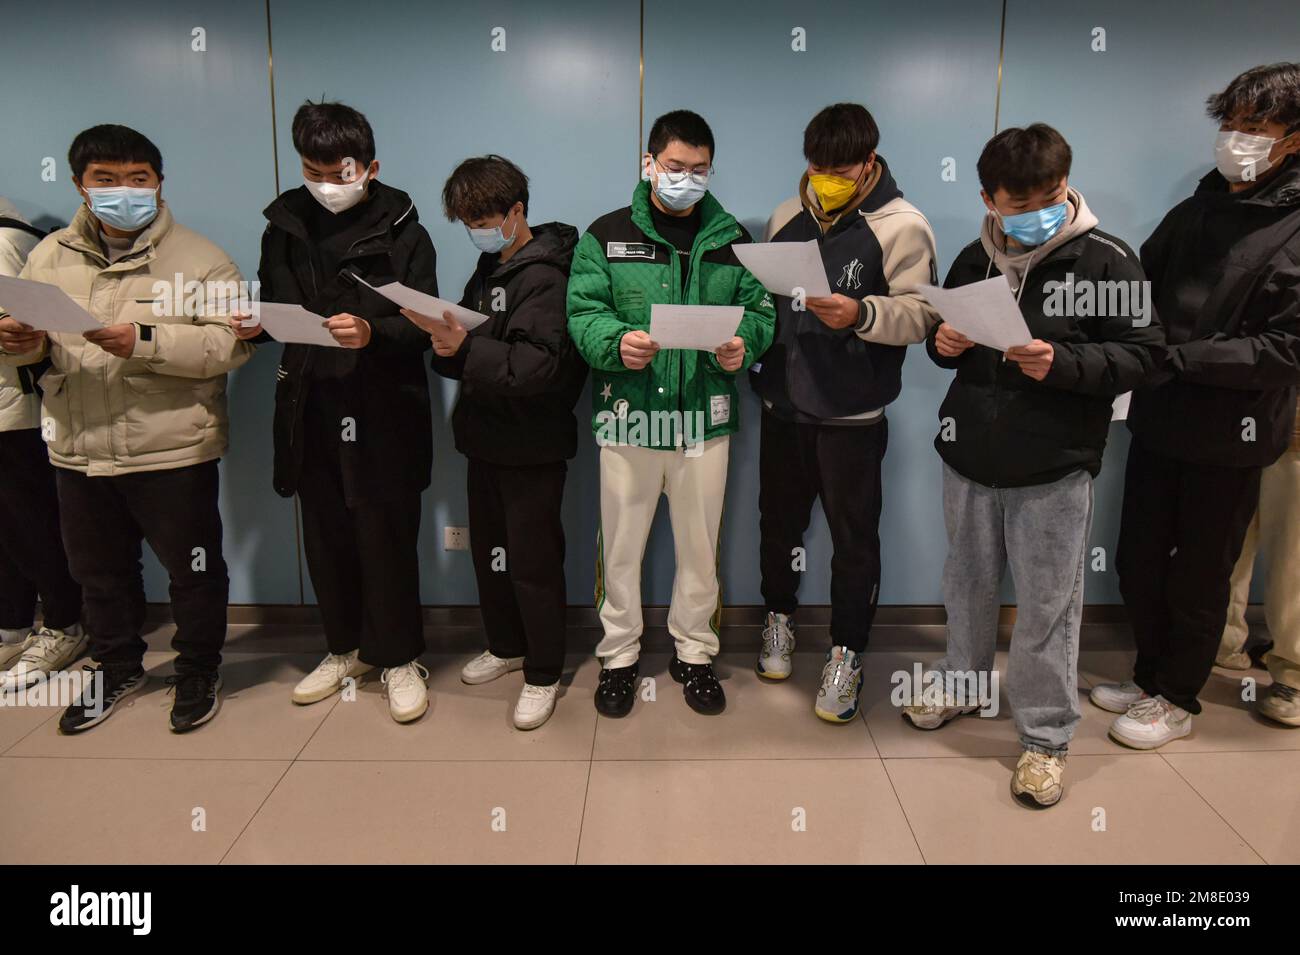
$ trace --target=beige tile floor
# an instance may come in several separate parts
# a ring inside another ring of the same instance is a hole
[[[640,699],[627,720],[598,719],[590,702],[598,670],[589,656],[571,656],[556,716],[537,732],[520,733],[509,724],[520,673],[478,688],[460,684],[457,671],[468,655],[429,655],[433,705],[421,721],[402,727],[391,722],[378,680],[363,682],[354,702],[335,698],[304,708],[289,703],[289,689],[319,658],[299,642],[267,650],[248,638],[233,641],[226,658],[224,708],[216,720],[192,734],[177,736],[167,730],[169,652],[149,652],[150,683],[104,725],[77,737],[60,736],[55,708],[0,707],[0,863],[163,862],[167,863],[500,862],[588,863],[765,862],[969,863],[973,862],[1300,863],[1300,732],[1265,725],[1239,700],[1242,674],[1215,671],[1192,736],[1151,754],[1121,749],[1105,737],[1110,717],[1086,703],[1086,691],[1095,681],[1125,677],[1132,655],[1120,650],[1083,651],[1080,670],[1082,718],[1068,766],[1066,798],[1050,812],[1026,811],[1011,798],[1007,783],[1019,749],[1004,692],[996,718],[965,718],[931,734],[905,725],[889,700],[892,673],[934,658],[934,634],[918,631],[913,654],[897,634],[867,657],[863,717],[842,727],[824,724],[810,713],[821,655],[799,652],[793,680],[771,686],[754,676],[751,653],[725,653],[720,668],[730,705],[720,717],[699,717],[687,708],[660,652],[644,656],[642,674],[654,678],[654,700]],[[1266,685],[1267,673],[1246,674]]]

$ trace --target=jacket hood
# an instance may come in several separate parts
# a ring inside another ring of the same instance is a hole
[[[1036,259],[1040,261],[1053,250],[1095,228],[1100,222],[1087,205],[1082,194],[1070,186],[1067,191],[1068,218],[1057,233],[1041,245],[1018,252],[1007,252],[1007,239],[1003,231],[999,217],[991,212],[987,213],[981,226],[980,241],[993,266],[1010,279],[1015,286],[1019,287],[1032,262]]]
[[[1300,157],[1291,154],[1283,163],[1277,173],[1252,189],[1234,193],[1230,192],[1228,180],[1215,168],[1209,171],[1199,182],[1194,194],[1199,195],[1220,194],[1235,200],[1273,207],[1284,207],[1300,205]]]
[[[540,263],[553,265],[567,274],[570,270],[574,251],[579,239],[579,233],[575,227],[561,222],[549,222],[531,227],[533,238],[505,263],[500,263],[491,273],[493,277],[504,276],[526,266]],[[496,258],[496,253],[484,253],[485,257]]]
[[[403,191],[386,185],[374,179],[369,186],[369,197],[364,204],[366,208],[353,228],[363,232],[389,231],[400,223],[418,222],[418,214],[409,195]],[[282,193],[263,210],[263,214],[270,223],[300,237],[305,237],[307,233],[306,222],[318,203],[304,185]]]

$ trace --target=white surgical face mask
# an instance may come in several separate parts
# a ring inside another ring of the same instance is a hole
[[[1216,166],[1225,179],[1231,182],[1253,181],[1273,166],[1268,157],[1273,145],[1278,141],[1268,137],[1233,131],[1220,131],[1216,139],[1215,148]]]
[[[331,213],[338,214],[354,206],[361,201],[365,194],[368,173],[349,183],[339,184],[324,182],[317,182],[304,178],[304,184],[315,199]]]

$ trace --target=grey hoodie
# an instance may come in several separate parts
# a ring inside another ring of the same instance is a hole
[[[1099,221],[1088,207],[1082,195],[1075,189],[1067,187],[1067,220],[1047,242],[1035,247],[1026,248],[1016,245],[1008,252],[1007,239],[1002,229],[999,217],[991,212],[987,214],[981,226],[980,243],[990,259],[990,274],[994,266],[1008,278],[1013,293],[1018,293],[1024,277],[1034,259],[1040,258],[1051,250],[1096,227]]]

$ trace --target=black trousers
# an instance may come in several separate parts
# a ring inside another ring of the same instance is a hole
[[[9,630],[26,629],[34,623],[36,602],[39,595],[44,626],[63,630],[81,620],[81,588],[71,576],[61,535],[56,478],[39,430],[34,428],[0,432],[0,527],[0,628]]]
[[[378,667],[397,667],[413,661],[426,651],[419,588],[418,537],[421,508],[420,494],[404,494],[385,500],[355,502],[350,506],[346,500],[338,451],[341,431],[335,422],[316,421],[309,407],[298,493],[301,505],[304,553],[320,610],[329,653],[342,654],[359,650],[360,661]]]
[[[1149,451],[1134,440],[1129,452],[1116,563],[1120,587],[1133,627],[1138,652],[1134,680],[1148,695],[1159,695],[1193,714],[1201,711],[1197,696],[1210,675],[1226,620],[1233,571],[1258,502],[1262,469],[1187,464]]]
[[[63,539],[73,577],[82,586],[91,657],[105,665],[139,666],[147,646],[140,636],[145,616],[145,597],[140,563],[143,542],[147,542],[169,575],[171,603],[176,629],[171,646],[178,652],[177,673],[211,670],[220,664],[227,623],[228,575],[222,552],[222,524],[218,506],[219,480],[217,461],[160,471],[90,477],[74,470],[56,469]]]
[[[534,685],[551,685],[559,682],[565,657],[567,596],[564,571],[565,537],[560,513],[567,468],[565,463],[519,467],[500,466],[469,458],[467,487],[471,550],[476,574],[480,606],[490,652],[499,657],[524,657],[525,682]]]
[[[796,569],[794,549],[802,546],[814,501],[820,496],[832,539],[830,633],[833,644],[859,652],[866,648],[878,602],[881,568],[879,526],[882,504],[881,466],[887,447],[887,422],[883,417],[873,425],[822,425],[784,421],[765,408],[761,420],[760,471],[760,563],[763,597],[768,611],[792,615],[797,608],[797,590],[802,572]]]

